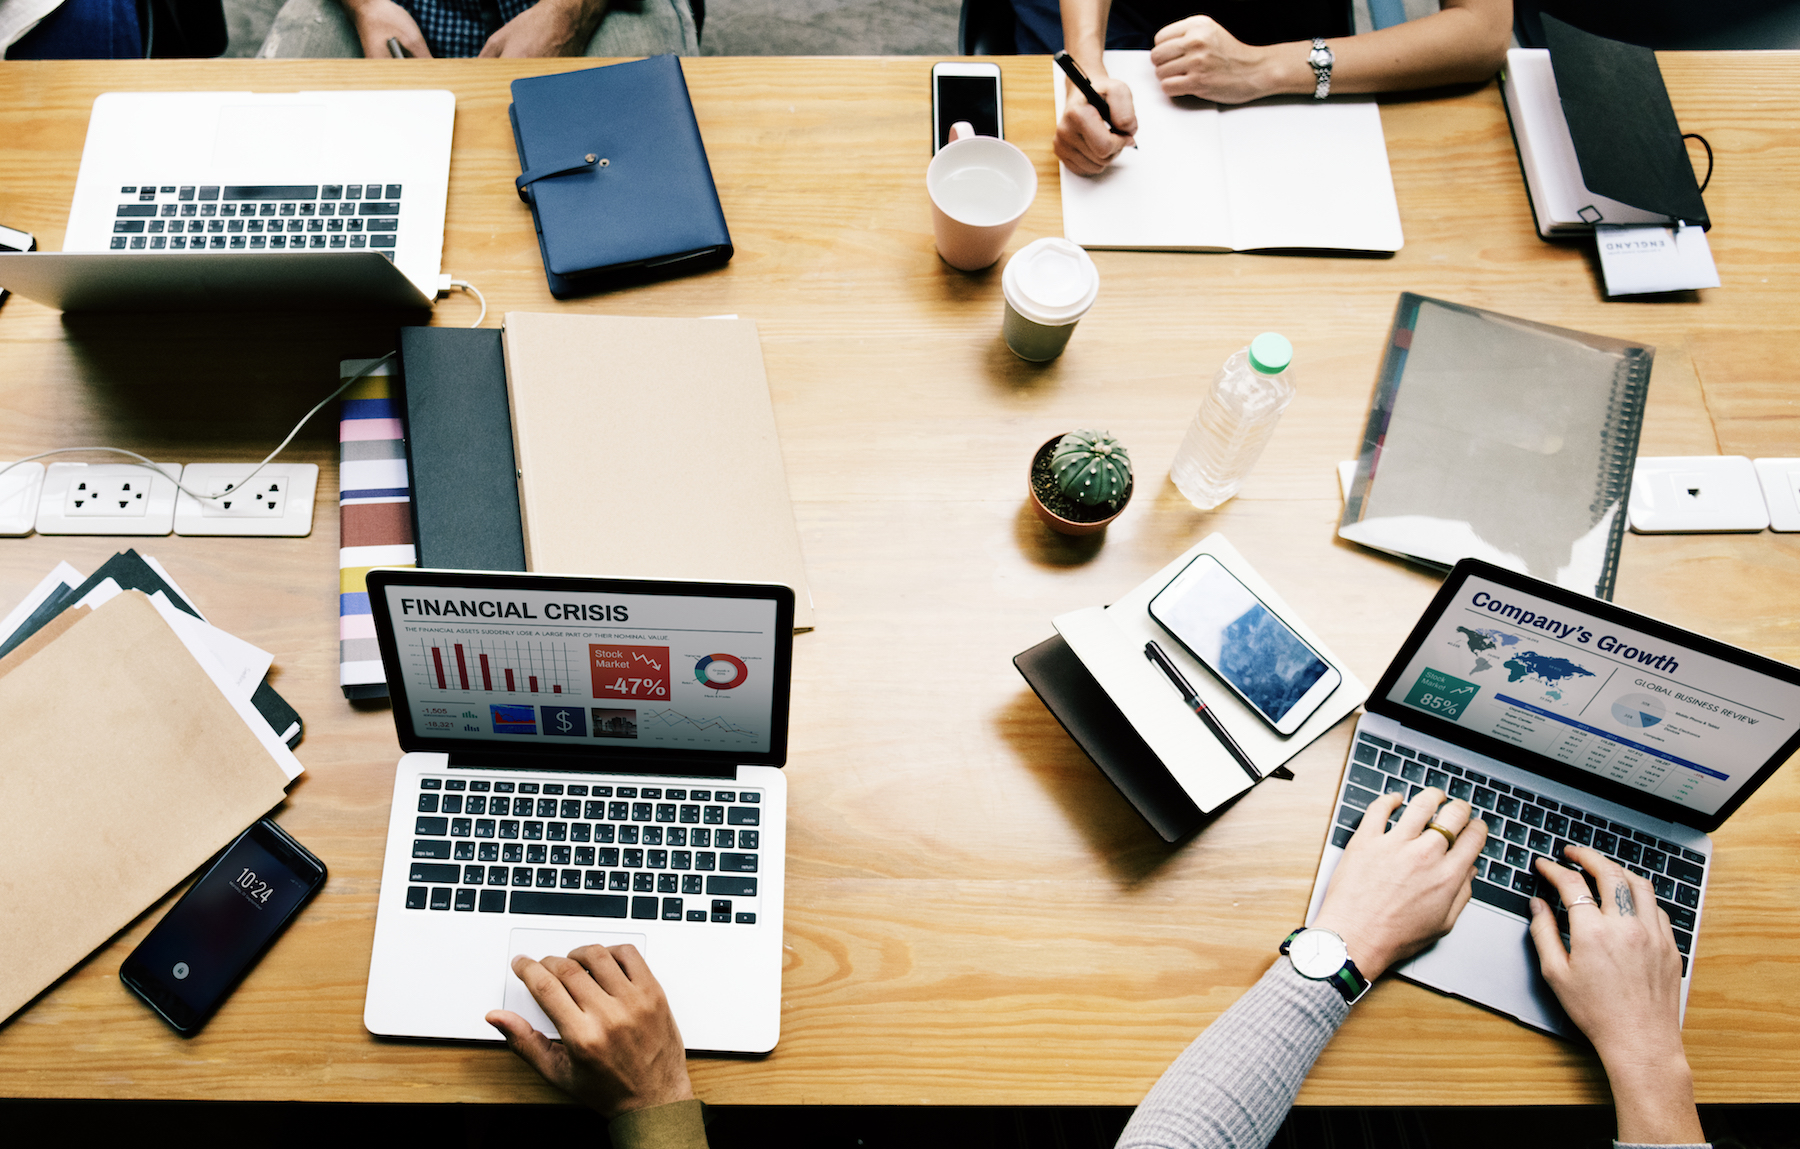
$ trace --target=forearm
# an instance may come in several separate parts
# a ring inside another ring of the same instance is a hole
[[[1090,78],[1107,75],[1103,57],[1111,0],[1061,0],[1061,17],[1065,47]]]
[[[1496,73],[1503,63],[1510,33],[1510,4],[1481,0],[1476,3],[1445,7],[1437,13],[1377,31],[1327,41],[1335,57],[1331,78],[1331,92],[1347,94],[1409,90],[1449,84],[1483,82]],[[1272,75],[1270,94],[1312,94],[1316,78],[1307,60],[1311,42],[1299,41],[1267,48]]]
[[[1617,1064],[1604,1060],[1617,1114],[1618,1140],[1621,1144],[1688,1145],[1703,1143],[1705,1139],[1697,1115],[1691,1070],[1682,1054],[1676,1053],[1661,1065]]]
[[[1259,1149],[1267,1144],[1281,1125],[1310,1067],[1348,1014],[1349,1006],[1329,984],[1302,978],[1283,957],[1248,992],[1212,1024],[1170,1066],[1135,1111],[1118,1143],[1118,1149]]]

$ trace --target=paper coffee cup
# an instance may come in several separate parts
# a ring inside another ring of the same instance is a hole
[[[1076,325],[1094,303],[1098,290],[1098,272],[1084,248],[1066,239],[1047,236],[1028,245],[1010,258],[1001,280],[1006,305],[1002,331],[1008,347],[1022,359],[1033,362],[1051,361],[1062,353]]]

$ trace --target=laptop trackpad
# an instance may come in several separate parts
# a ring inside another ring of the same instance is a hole
[[[1395,971],[1410,979],[1511,1015],[1532,1026],[1557,1033],[1567,1033],[1571,1025],[1541,974],[1527,923],[1472,901],[1466,906],[1452,932],[1423,953],[1397,967]]]
[[[569,930],[513,929],[510,934],[502,1008],[517,1013],[536,1029],[553,1038],[560,1037],[559,1033],[524,985],[511,971],[512,958],[523,954],[537,961],[548,955],[563,956],[580,947],[595,944],[610,946],[630,943],[647,956],[645,936],[640,934]]]

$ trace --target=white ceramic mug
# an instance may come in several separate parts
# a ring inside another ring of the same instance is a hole
[[[1020,149],[1001,139],[975,135],[970,124],[960,121],[951,128],[951,141],[940,148],[927,169],[926,184],[932,203],[937,248],[944,261],[961,270],[974,271],[989,267],[998,259],[1018,223],[1035,198],[1038,180],[1034,165]]]

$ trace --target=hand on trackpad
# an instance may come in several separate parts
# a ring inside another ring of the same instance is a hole
[[[575,949],[588,945],[614,946],[629,943],[647,956],[646,936],[639,934],[568,930],[515,929],[511,931],[504,972],[504,988],[501,1008],[514,1012],[536,1029],[552,1038],[559,1038],[559,1031],[544,1013],[523,983],[511,970],[512,960],[521,954],[540,961],[546,956],[565,956]]]

